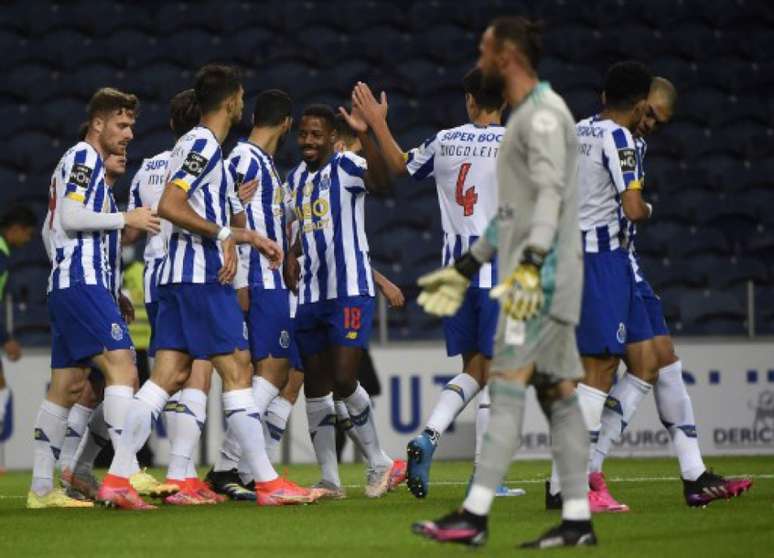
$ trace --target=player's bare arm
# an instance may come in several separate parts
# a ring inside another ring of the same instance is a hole
[[[374,269],[373,274],[375,284],[388,301],[390,307],[399,308],[403,307],[405,303],[405,298],[400,288],[389,280],[389,279]]]
[[[407,172],[404,152],[393,135],[387,122],[387,98],[385,92],[381,93],[380,101],[376,100],[369,86],[359,81],[353,92],[353,107],[357,108],[374,134],[381,150],[384,159],[391,173],[396,176],[406,174]]]
[[[621,196],[623,210],[626,218],[635,223],[645,221],[651,216],[652,208],[643,200],[641,190],[639,186],[633,187],[630,186]]]
[[[364,175],[363,180],[368,191],[374,193],[386,193],[391,190],[392,178],[388,167],[378,145],[368,133],[368,125],[359,109],[353,106],[352,112],[348,112],[344,107],[339,107],[339,111],[343,116],[348,124],[355,132],[363,148],[363,155],[367,162],[368,167]]]

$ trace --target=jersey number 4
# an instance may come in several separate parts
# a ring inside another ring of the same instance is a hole
[[[474,185],[464,191],[464,187],[466,178],[471,166],[471,163],[463,163],[460,169],[456,184],[455,199],[457,204],[463,207],[464,212],[464,216],[471,216],[474,214],[475,204],[477,203],[478,197]]]

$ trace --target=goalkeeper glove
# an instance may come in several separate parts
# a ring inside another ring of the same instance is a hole
[[[505,280],[490,291],[490,297],[500,301],[502,310],[510,318],[521,321],[525,321],[537,315],[543,303],[543,294],[540,275],[540,269],[546,256],[528,247],[525,251],[521,262]]]
[[[465,294],[472,278],[482,265],[469,253],[465,253],[453,266],[448,266],[422,276],[418,280],[418,284],[422,289],[417,301],[425,312],[438,316],[452,316],[458,311],[464,300]]]

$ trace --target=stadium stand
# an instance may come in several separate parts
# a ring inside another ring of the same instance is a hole
[[[655,225],[642,227],[638,240],[649,278],[663,293],[668,315],[682,334],[745,334],[745,281],[753,279],[760,293],[757,320],[761,332],[774,333],[771,292],[774,287],[774,71],[774,43],[766,27],[774,24],[772,3],[749,0],[604,0],[590,5],[566,0],[532,1],[351,1],[333,11],[328,3],[307,1],[130,3],[92,0],[54,2],[31,0],[5,3],[0,24],[0,50],[7,77],[0,84],[0,114],[7,136],[0,158],[3,205],[24,196],[37,201],[42,218],[50,173],[64,147],[73,143],[87,98],[98,86],[113,85],[139,94],[143,105],[130,153],[130,176],[142,160],[168,147],[166,104],[173,94],[189,85],[192,71],[208,60],[230,61],[245,68],[248,99],[263,87],[284,87],[297,101],[296,108],[314,100],[344,105],[354,80],[366,80],[390,94],[391,120],[404,148],[411,148],[441,128],[454,126],[465,118],[459,78],[475,61],[478,36],[488,20],[497,15],[520,13],[543,18],[548,25],[541,75],[565,96],[577,119],[596,111],[602,72],[613,60],[636,57],[676,83],[680,96],[675,122],[649,141],[646,194],[655,201]],[[391,198],[370,200],[367,213],[374,263],[414,296],[414,279],[439,261],[440,223],[432,184],[400,179]],[[46,342],[45,281],[47,261],[37,246],[14,255],[12,271],[15,322],[29,342]],[[411,303],[404,312],[390,312],[390,335],[396,339],[414,339],[440,335],[438,321],[426,317]],[[283,172],[298,158],[291,140],[276,157]],[[128,177],[118,187],[119,198],[127,198]]]

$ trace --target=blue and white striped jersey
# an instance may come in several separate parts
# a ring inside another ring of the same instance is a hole
[[[637,232],[636,229],[636,224],[627,220],[627,236],[628,240],[629,256],[636,282],[638,283],[645,280],[639,264],[639,258],[636,252],[635,241]],[[647,145],[644,139],[639,137],[635,139],[635,145],[638,156],[639,171],[643,188],[644,188],[645,176],[644,162],[647,149]]]
[[[49,228],[49,232],[46,236],[52,261],[52,270],[49,278],[48,291],[68,288],[77,284],[100,285],[110,289],[110,268],[107,257],[107,231],[79,232],[66,232],[61,224],[60,215],[57,209],[62,203],[65,197],[80,203],[89,210],[99,213],[110,211],[109,193],[105,181],[103,161],[95,149],[87,143],[82,141],[69,149],[60,160],[52,176],[49,198],[49,208],[47,213],[45,226]]]
[[[278,243],[285,253],[289,247],[286,233],[285,192],[283,185],[275,166],[273,158],[258,146],[248,141],[240,141],[229,155],[227,167],[237,189],[244,182],[258,179],[258,187],[253,197],[246,206],[248,228]],[[249,286],[267,289],[287,289],[281,270],[272,269],[267,258],[251,247],[244,245],[243,249],[249,259],[249,267],[248,278]]]
[[[626,222],[621,203],[621,194],[628,189],[641,189],[641,167],[638,161],[638,155],[631,132],[608,119],[601,120],[596,115],[576,123],[578,145],[578,178],[579,218],[585,252],[600,252],[612,250],[626,244]]]
[[[178,140],[170,155],[168,171],[169,182],[185,191],[190,205],[198,215],[220,226],[228,226],[230,218],[229,188],[231,183],[226,172],[221,147],[213,133],[205,127],[197,126]],[[167,253],[161,272],[160,285],[183,283],[205,284],[218,282],[217,275],[223,261],[221,244],[215,239],[201,236],[173,225],[169,240]]]
[[[328,162],[316,172],[309,171],[303,162],[288,175],[287,181],[294,194],[294,212],[300,224],[300,236],[304,255],[299,288],[299,304],[360,295],[375,296],[372,272],[369,259],[369,249],[364,227],[364,201],[366,189],[363,179],[367,166],[366,160],[350,152],[335,153]]]
[[[143,207],[157,208],[167,182],[169,161],[171,151],[167,150],[143,161],[140,167],[132,180],[129,199],[128,210]],[[144,251],[144,295],[146,303],[156,302],[158,298],[158,291],[159,275],[166,252],[166,244],[171,234],[171,223],[162,219],[162,231],[156,234],[147,233]]]
[[[120,295],[122,284],[122,265],[121,242],[121,230],[111,230],[106,232],[106,243],[107,259],[110,272],[109,277],[109,289],[117,303]],[[108,208],[108,213],[118,213],[119,210],[113,194],[113,187],[107,186]]]
[[[497,210],[496,160],[504,134],[504,127],[495,125],[480,127],[470,123],[447,130],[442,130],[419,146],[408,152],[406,165],[408,173],[418,180],[431,176],[435,179],[444,235],[442,262],[444,266],[452,264],[483,234]],[[483,265],[472,281],[471,286],[490,288],[497,283],[496,261]]]

